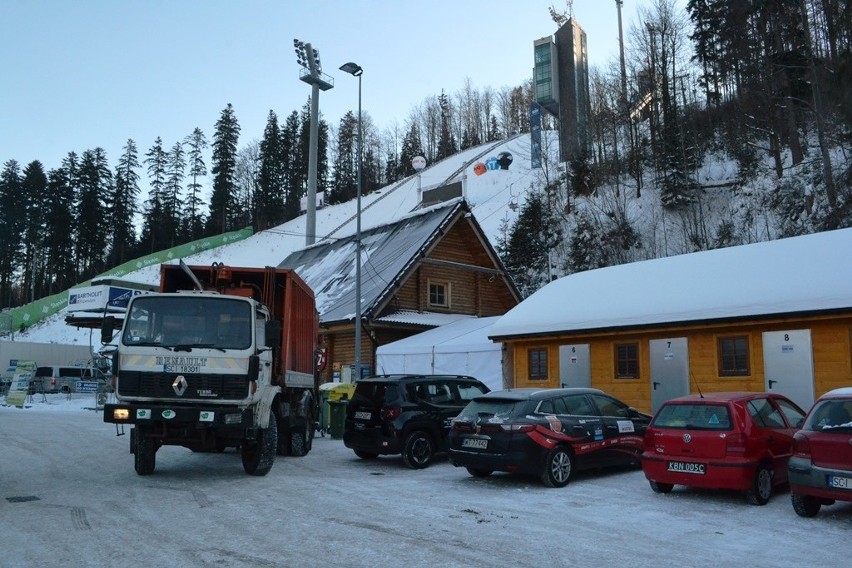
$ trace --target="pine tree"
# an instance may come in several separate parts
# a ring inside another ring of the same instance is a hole
[[[135,216],[139,209],[138,204],[138,197],[140,193],[138,171],[141,167],[138,158],[138,151],[134,140],[128,139],[118,163],[115,174],[115,190],[110,208],[111,247],[109,257],[109,266],[116,266],[131,259],[132,251],[136,250]]]
[[[73,214],[74,190],[72,179],[76,174],[77,162],[76,154],[72,153],[64,159],[61,167],[48,173],[48,193],[45,216],[46,222],[50,229],[45,243],[46,253],[46,271],[49,280],[46,294],[50,295],[69,288],[77,282],[74,267],[74,218]]]
[[[438,98],[441,113],[440,118],[440,134],[436,156],[436,160],[441,160],[454,154],[459,150],[455,139],[450,130],[451,112],[449,101],[443,90]]]
[[[414,157],[423,155],[423,150],[421,144],[419,133],[416,123],[412,122],[408,132],[404,138],[400,154],[399,177],[406,177],[414,174],[415,172],[411,163]]]
[[[331,204],[345,202],[355,198],[357,191],[357,120],[352,112],[348,111],[341,119],[338,129],[336,155],[334,165],[334,177],[328,201]]]
[[[577,223],[569,242],[567,265],[571,272],[579,272],[602,267],[601,250],[601,240],[592,219],[586,214],[577,214]]]
[[[550,271],[551,251],[562,241],[562,231],[552,209],[546,202],[542,195],[536,192],[530,192],[518,218],[509,235],[505,249],[504,263],[524,297],[528,296],[546,283]]]
[[[163,148],[162,139],[158,136],[151,148],[147,153],[144,162],[147,168],[149,180],[149,194],[145,204],[145,210],[143,214],[143,224],[140,245],[143,253],[151,253],[165,248],[167,236],[163,228],[166,226],[167,170],[168,154]]]
[[[281,141],[279,145],[280,153],[279,159],[283,166],[283,182],[285,195],[284,200],[284,213],[283,220],[287,221],[298,217],[300,210],[300,200],[304,193],[305,186],[301,177],[299,165],[307,162],[307,155],[302,155],[302,147],[299,140],[299,131],[300,125],[298,112],[294,111],[288,116],[280,131]]]
[[[0,176],[0,305],[5,307],[14,305],[11,300],[12,278],[13,274],[20,265],[22,239],[21,232],[24,216],[23,203],[20,198],[22,191],[22,182],[19,162],[10,160],[5,163]]]
[[[183,222],[182,216],[183,204],[181,193],[185,176],[186,164],[185,153],[182,143],[176,142],[168,154],[167,164],[166,197],[164,201],[164,216],[165,226],[163,227],[168,248],[174,246],[183,240],[181,229]]]
[[[77,229],[77,244],[76,248],[79,277],[89,278],[105,268],[104,256],[107,250],[108,238],[107,207],[113,192],[113,179],[103,148],[96,148],[92,150],[86,150],[82,156],[77,177],[78,193],[77,192],[75,222]]]
[[[36,160],[27,165],[23,172],[21,187],[22,191],[20,198],[24,205],[23,276],[23,289],[26,301],[33,301],[42,296],[46,287],[45,280],[45,269],[44,244],[49,229],[45,222],[45,216],[47,192],[47,176],[44,171],[42,164]]]
[[[253,222],[256,229],[261,230],[274,226],[282,222],[284,217],[284,171],[280,146],[282,139],[277,118],[274,112],[270,109],[263,137],[259,146],[259,159],[256,191],[253,200]]]
[[[498,124],[496,116],[492,115],[491,117],[487,140],[489,142],[499,141],[502,137]]]
[[[210,213],[207,224],[207,233],[211,235],[230,231],[238,228],[235,220],[239,217],[236,208],[236,194],[235,172],[240,128],[232,105],[229,102],[216,123],[213,141],[212,165],[213,185],[209,209]]]
[[[189,182],[186,187],[187,191],[183,231],[188,241],[196,240],[203,236],[204,218],[200,193],[202,186],[200,179],[207,174],[206,165],[204,161],[203,153],[208,144],[202,129],[196,127],[192,133],[183,141],[187,148],[187,155],[189,170]]]

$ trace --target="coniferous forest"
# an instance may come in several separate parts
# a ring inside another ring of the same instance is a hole
[[[567,163],[545,164],[544,176],[496,246],[525,295],[555,275],[663,255],[852,226],[852,93],[852,3],[845,0],[688,0],[686,12],[677,11],[672,0],[654,0],[625,37],[624,68],[617,57],[607,67],[590,69],[589,148]],[[263,132],[241,132],[237,109],[223,100],[224,108],[206,132],[200,125],[181,140],[137,141],[129,137],[120,156],[107,156],[103,148],[71,149],[60,164],[48,169],[39,159],[20,164],[14,157],[0,156],[0,308],[16,306],[60,291],[135,257],[197,239],[250,226],[261,231],[297,217],[308,179],[309,103],[284,115],[270,110]],[[363,192],[368,193],[414,173],[410,159],[421,154],[430,164],[465,149],[530,129],[529,109],[534,97],[532,81],[516,86],[474,88],[469,78],[458,92],[429,95],[392,125],[377,125],[363,112]],[[318,188],[332,204],[354,199],[357,185],[357,115],[350,110],[334,125],[321,118],[319,133]],[[661,249],[630,209],[651,191],[658,197],[656,215],[677,219],[683,236],[679,244]],[[711,159],[725,160],[734,170],[722,187],[709,187],[697,172]],[[719,197],[738,202],[737,214],[707,220],[707,201]],[[776,220],[773,231],[758,232],[754,224],[768,213]],[[571,14],[550,10],[557,26]],[[544,130],[555,129],[553,117],[545,117]]]

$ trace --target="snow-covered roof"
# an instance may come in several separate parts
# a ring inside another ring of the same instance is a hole
[[[452,313],[440,313],[428,311],[421,312],[412,310],[399,310],[390,314],[379,317],[374,320],[378,322],[411,325],[421,327],[435,327],[447,325],[461,319],[470,319],[475,318],[475,316]]]
[[[549,283],[504,315],[491,329],[491,337],[500,338],[701,321],[852,309],[852,228],[733,247],[662,258],[576,273]]]
[[[370,314],[385,293],[436,237],[449,220],[461,209],[468,210],[465,202],[459,198],[448,203],[422,210],[391,223],[371,228],[361,232],[361,302],[363,315]],[[325,324],[353,319],[355,315],[355,234],[332,241],[325,241],[310,247],[293,252],[279,266],[294,269],[314,291],[321,322]]]
[[[383,355],[398,354],[427,353],[434,350],[442,353],[455,352],[501,351],[500,345],[491,341],[488,337],[492,325],[499,320],[501,316],[481,317],[464,317],[453,322],[379,347],[378,351]]]

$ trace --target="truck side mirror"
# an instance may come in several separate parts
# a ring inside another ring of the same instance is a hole
[[[253,355],[249,357],[248,372],[248,379],[250,382],[257,381],[259,377],[260,367],[260,360],[257,355]]]
[[[275,347],[280,345],[282,328],[280,321],[270,320],[265,323],[265,335],[267,347]]]
[[[107,316],[103,318],[101,329],[101,343],[106,344],[111,342],[113,338],[115,329],[115,316]]]

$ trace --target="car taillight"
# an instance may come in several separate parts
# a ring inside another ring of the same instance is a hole
[[[473,431],[472,423],[465,421],[454,420],[452,423],[452,429],[456,431],[465,432],[469,432]]]
[[[746,450],[746,443],[747,439],[745,434],[740,432],[735,432],[728,435],[726,439],[726,450],[728,454],[745,454]]]
[[[503,424],[499,426],[503,431],[522,432],[528,432],[534,430],[535,426],[531,424]]]
[[[644,450],[649,451],[654,451],[655,445],[653,440],[653,436],[654,436],[653,432],[649,429],[646,433],[643,439],[643,444]]]
[[[803,432],[798,432],[794,435],[792,451],[795,456],[811,459],[811,450],[808,438]]]
[[[391,421],[395,419],[400,416],[401,412],[401,407],[383,407],[380,412],[380,416],[382,420]]]

